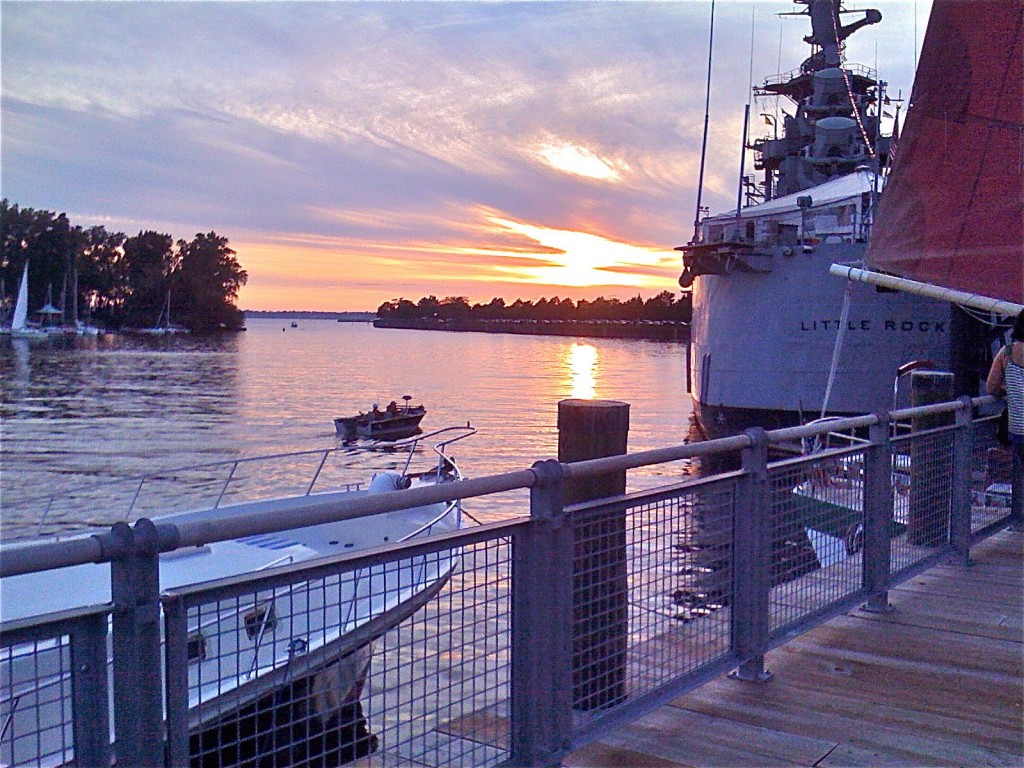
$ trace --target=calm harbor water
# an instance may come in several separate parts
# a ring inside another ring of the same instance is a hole
[[[470,422],[480,431],[452,451],[467,475],[478,476],[519,469],[557,454],[557,402],[572,397],[622,400],[631,404],[629,450],[633,451],[684,443],[690,434],[690,402],[685,390],[685,344],[651,341],[380,330],[366,324],[304,321],[295,329],[283,320],[251,319],[246,333],[211,338],[110,336],[97,339],[44,340],[0,339],[0,500],[4,539],[34,533],[36,521],[13,502],[21,497],[53,493],[85,483],[101,483],[180,466],[274,453],[338,446],[332,420],[408,394],[428,407],[424,430]],[[484,520],[527,512],[525,495],[467,502],[469,512]],[[352,481],[366,481],[371,471],[394,465],[395,457],[361,451],[351,454]],[[629,490],[661,484],[688,471],[684,464],[631,472]],[[88,516],[93,524],[104,520],[100,510]]]

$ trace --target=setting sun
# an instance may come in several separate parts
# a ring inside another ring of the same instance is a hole
[[[676,265],[676,255],[672,252],[617,242],[592,233],[550,228],[494,217],[492,222],[507,231],[525,236],[544,248],[539,255],[548,263],[518,269],[530,280],[547,284],[575,287],[608,284],[613,278],[618,284],[634,288],[654,288],[666,285]],[[536,259],[538,254],[524,254]]]

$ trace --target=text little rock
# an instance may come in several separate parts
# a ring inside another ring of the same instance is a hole
[[[883,331],[909,333],[946,333],[946,321],[894,320],[875,321],[871,319],[847,320],[847,331],[869,331],[876,330],[880,327]],[[801,320],[800,331],[839,331],[841,321],[837,319]]]

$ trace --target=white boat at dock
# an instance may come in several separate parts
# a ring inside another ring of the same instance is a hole
[[[277,712],[272,730],[281,737],[299,727],[309,738],[321,733],[321,749],[328,750],[325,730],[332,729],[334,765],[374,751],[377,742],[368,729],[358,699],[374,639],[421,607],[441,589],[460,562],[458,550],[408,558],[399,569],[378,566],[218,601],[188,616],[188,723],[196,747],[218,765],[243,764],[256,750],[255,736],[246,737],[246,729],[265,731],[262,719],[271,706],[319,686],[331,689],[312,704],[288,709],[301,723],[282,723]],[[462,474],[446,447],[476,432],[468,426],[445,428],[395,445],[410,452],[401,470],[376,473],[367,485],[336,485],[327,466],[329,458],[351,456],[351,448],[276,455],[250,477],[265,480],[274,466],[313,466],[316,470],[302,481],[303,491],[245,499],[235,482],[262,459],[250,459],[159,473],[129,486],[132,512],[147,483],[184,482],[184,478],[205,478],[217,501],[200,508],[153,519],[157,523],[190,524],[210,519],[272,513],[287,516],[290,510],[309,503],[356,499],[433,484],[459,482]],[[269,535],[250,536],[166,553],[159,557],[159,587],[162,592],[455,530],[466,525],[460,502],[441,502],[404,510],[326,523]],[[0,765],[16,765],[45,756],[39,764],[58,766],[73,762],[67,720],[71,693],[66,646],[60,652],[63,662],[49,674],[39,675],[39,643],[26,643],[0,649]],[[0,618],[5,624],[52,612],[66,612],[112,601],[109,566],[84,565],[0,579]],[[413,472],[410,466],[417,448],[424,440],[433,445],[437,462],[429,471]],[[40,499],[40,513],[58,510],[58,499]],[[231,755],[218,753],[216,744],[231,741]],[[226,472],[227,478],[218,490],[210,479]]]
[[[14,338],[37,339],[64,336],[97,336],[103,333],[102,329],[77,320],[76,312],[72,309],[70,321],[66,323],[60,322],[64,315],[63,310],[53,306],[49,300],[36,312],[39,316],[39,322],[29,323],[28,319],[29,313],[28,305],[29,301],[29,264],[26,260],[23,270],[18,294],[12,315],[10,327],[0,328],[0,335],[8,335]],[[77,292],[77,284],[74,290]]]

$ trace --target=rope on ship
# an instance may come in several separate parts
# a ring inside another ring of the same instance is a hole
[[[840,38],[838,27],[838,8],[833,4],[831,15],[833,28],[838,49],[840,54],[842,66],[839,67],[842,74],[855,119],[859,128],[865,145],[871,158],[875,160],[875,153],[874,148],[869,140],[853,93],[849,75],[845,67],[845,48]]]
[[[835,342],[828,380],[821,410],[820,419],[825,417],[838,366],[839,359],[847,325],[851,300],[853,282],[849,279],[846,284],[840,320]]]

